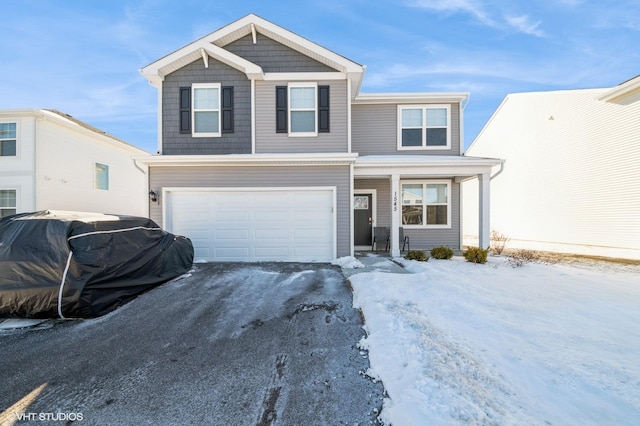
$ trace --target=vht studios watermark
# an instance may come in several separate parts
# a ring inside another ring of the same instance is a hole
[[[65,412],[58,412],[54,413],[48,412],[27,412],[23,413],[15,414],[16,421],[69,421],[73,422],[78,421],[82,421],[84,417],[83,413]]]

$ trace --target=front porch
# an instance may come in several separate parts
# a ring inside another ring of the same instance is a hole
[[[368,156],[358,157],[354,165],[352,228],[354,250],[370,249],[375,226],[389,228],[390,256],[400,256],[401,247],[400,232],[409,237],[411,249],[427,250],[441,245],[457,250],[462,249],[461,210],[461,181],[478,178],[479,216],[479,247],[488,247],[490,232],[489,216],[490,208],[490,181],[492,169],[501,164],[502,160],[459,156],[414,156],[391,155],[387,156]]]

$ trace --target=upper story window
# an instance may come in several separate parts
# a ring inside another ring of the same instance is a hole
[[[289,134],[293,136],[317,136],[317,131],[316,111],[317,107],[316,98],[317,84],[299,83],[291,83],[288,88],[289,90]]]
[[[221,113],[220,109],[221,103],[220,99],[221,93],[221,87],[219,83],[204,83],[200,84],[193,84],[192,89],[192,113],[193,131],[192,133],[194,137],[219,137],[221,134],[220,130],[221,126]]]
[[[17,138],[16,123],[0,123],[0,157],[8,157],[17,155]]]
[[[408,228],[414,227],[437,228],[451,228],[451,214],[450,181],[440,181],[430,180],[428,181],[409,181],[401,182],[402,224]]]
[[[95,189],[108,190],[109,188],[109,166],[104,164],[99,163],[95,163]]]
[[[217,137],[225,133],[234,133],[234,86],[222,86],[218,83],[197,83],[192,86],[179,88],[179,133],[184,134],[190,134],[195,137]]]
[[[17,210],[17,190],[0,190],[0,218],[3,218],[12,215],[16,214]]]
[[[398,106],[398,150],[419,149],[450,149],[451,144],[450,139],[450,106],[446,105],[413,105],[409,106]]]
[[[330,117],[329,110],[330,103],[329,94],[329,86],[319,86],[315,83],[289,83],[289,86],[276,86],[276,133],[286,133],[293,137],[312,137],[324,132],[329,132],[329,121]]]

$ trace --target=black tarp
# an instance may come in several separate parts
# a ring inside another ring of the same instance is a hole
[[[193,246],[189,239],[166,232],[148,218],[73,212],[44,211],[14,215],[0,219],[0,316],[34,318],[89,318],[103,315],[149,289],[188,272],[193,262]]]

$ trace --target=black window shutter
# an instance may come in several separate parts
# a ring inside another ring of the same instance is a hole
[[[329,132],[330,116],[329,106],[330,102],[329,93],[329,86],[318,86],[318,132]]]
[[[233,111],[234,105],[234,88],[231,86],[222,86],[222,133],[234,133],[234,115]]]
[[[288,133],[287,115],[288,117],[287,104],[287,86],[276,86],[276,133]]]
[[[179,110],[180,114],[180,133],[191,133],[191,87],[179,87],[180,106]]]

